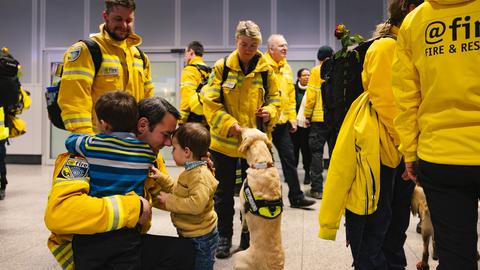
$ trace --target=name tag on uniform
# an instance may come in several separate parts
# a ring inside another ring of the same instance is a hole
[[[103,67],[102,74],[105,75],[118,75],[119,73],[119,68],[117,67],[105,67],[104,69]]]
[[[234,81],[228,81],[224,83],[223,87],[230,88],[228,89],[233,89],[235,86],[236,82]]]

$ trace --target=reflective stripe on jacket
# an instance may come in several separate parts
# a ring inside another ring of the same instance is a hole
[[[306,103],[304,111],[304,116],[312,122],[324,122],[324,118],[323,103],[321,92],[321,86],[324,81],[320,76],[321,65],[318,65],[312,68],[310,77],[307,85],[306,96]]]
[[[228,56],[226,63],[229,68],[228,77],[221,87],[224,59],[222,58],[217,61],[210,76],[208,85],[204,86],[204,113],[210,127],[211,135],[211,149],[231,157],[238,157],[242,156],[238,149],[240,142],[240,137],[228,137],[228,131],[236,122],[242,127],[257,128],[257,123],[255,114],[261,107],[270,113],[270,120],[267,124],[267,134],[271,132],[278,116],[280,101],[276,79],[272,69],[268,65],[264,56],[261,52],[257,52],[259,59],[257,64],[253,71],[246,75],[241,71],[237,49]],[[261,71],[268,71],[268,94],[266,100],[264,100],[264,92]],[[222,103],[220,91],[223,91],[224,99]]]
[[[96,76],[93,60],[87,46],[82,42],[78,42],[69,48],[65,54],[63,72],[58,100],[59,105],[62,110],[62,118],[67,130],[78,133],[94,133],[96,118],[94,111],[96,100],[107,91],[122,90],[129,92],[139,101],[144,98],[153,96],[153,85],[150,72],[150,62],[145,55],[145,68],[139,51],[135,46],[141,44],[141,38],[133,33],[124,41],[113,40],[106,31],[103,23],[100,27],[100,32],[91,38],[99,44],[103,58],[101,66]]]
[[[9,136],[9,128],[5,126],[5,119],[4,108],[2,107],[0,107],[0,140],[4,140],[8,138]]]

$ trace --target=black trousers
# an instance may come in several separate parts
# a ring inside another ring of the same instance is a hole
[[[0,140],[0,189],[5,189],[8,182],[7,183],[6,173],[7,175],[6,166],[6,161],[5,163],[6,155],[6,147],[7,139],[3,140]]]
[[[331,142],[332,130],[323,122],[313,122],[311,126],[309,137],[309,145],[311,150],[312,156],[310,170],[312,191],[323,192],[323,169],[324,171],[323,162],[323,154],[325,143],[329,142],[328,143],[330,157],[333,150]]]
[[[478,269],[477,258],[477,244],[478,238],[477,231],[479,191],[480,187],[480,166],[461,166],[436,164],[420,160],[417,172],[418,178],[424,189],[435,233],[435,237],[437,253],[439,260],[438,270],[449,270],[460,269],[465,270]]]
[[[224,237],[231,238],[233,234],[233,218],[235,213],[234,206],[234,191],[236,176],[236,167],[238,158],[234,157],[230,157],[216,151],[210,150],[212,160],[216,169],[215,176],[219,183],[214,196],[214,202],[215,200],[214,208],[218,216],[218,221],[217,225],[219,233],[219,236]],[[245,159],[241,159],[241,168],[242,182],[246,177],[246,170],[248,166]]]
[[[141,269],[141,235],[139,231],[135,229],[122,228],[123,229],[90,235],[74,235],[72,244],[75,268],[78,270],[97,270],[104,269],[119,270],[123,269],[128,270],[137,270]]]
[[[406,231],[408,228],[410,220],[410,212],[411,198],[415,185],[414,181],[406,181],[401,178],[401,176],[405,169],[403,160],[396,169],[393,186],[393,192],[391,198],[391,209],[392,215],[390,225],[386,234],[383,245],[382,250],[386,259],[388,270],[404,270],[407,264],[404,248],[404,244],[407,238]]]
[[[309,135],[310,131],[310,127],[306,128],[298,127],[296,132],[290,134],[291,136],[294,148],[295,165],[298,166],[300,153],[300,151],[302,155],[303,167],[306,176],[310,174],[310,167],[312,156],[309,145],[308,140]]]
[[[126,269],[159,270],[189,270],[194,269],[195,259],[195,249],[193,244],[189,239],[176,237],[153,235],[140,235],[137,230],[133,229],[119,229],[121,230],[91,235],[75,235],[72,242],[74,254],[75,269],[105,269],[110,270],[117,269],[121,270]]]
[[[390,204],[392,193],[393,178],[395,169],[381,165],[380,180],[380,191],[377,209],[373,214],[367,215],[358,215],[347,210],[345,214],[346,232],[347,241],[349,242],[353,258],[353,265],[355,270],[382,270],[386,269],[386,259],[382,251],[382,247],[390,222],[392,214]]]
[[[289,188],[288,197],[291,203],[297,199],[304,196],[302,191],[300,187],[296,164],[294,154],[293,144],[290,137],[289,128],[290,128],[289,124],[280,124],[276,125],[272,133],[273,144],[274,144],[278,152],[280,159],[282,167],[283,174]]]

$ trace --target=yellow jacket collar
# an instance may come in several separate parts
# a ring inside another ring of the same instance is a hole
[[[190,65],[200,64],[204,64],[204,62],[203,57],[199,56],[195,56],[195,57],[191,59],[188,63]]]
[[[106,40],[108,40],[109,44],[114,44],[112,45],[120,47],[122,48],[134,46],[139,46],[142,42],[142,41],[141,37],[136,34],[132,32],[125,40],[121,41],[116,40],[112,38],[108,32],[106,31],[106,27],[105,23],[102,23],[99,27],[102,37]]]
[[[399,28],[397,26],[393,26],[393,24],[390,30],[390,31],[395,37],[398,36]]]
[[[287,62],[285,58],[282,59],[278,62],[277,63],[269,53],[268,51],[263,55],[265,55],[267,62],[271,67],[275,69],[279,69],[283,67]]]
[[[236,50],[230,54],[227,59],[226,66],[232,70],[237,71],[241,71],[240,65],[239,61],[238,50]],[[259,55],[259,59],[257,64],[255,68],[252,72],[256,73],[266,71],[268,70],[268,65],[267,61],[265,57],[261,52],[257,50],[257,55]]]

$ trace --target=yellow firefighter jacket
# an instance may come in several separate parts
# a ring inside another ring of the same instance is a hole
[[[321,92],[321,86],[324,81],[320,76],[321,65],[318,65],[312,68],[310,77],[307,85],[306,96],[306,102],[304,110],[304,114],[305,118],[310,120],[312,122],[324,122],[324,118],[323,103]]]
[[[180,104],[180,111],[181,117],[179,121],[180,125],[186,123],[189,116],[191,111],[192,112],[198,115],[203,115],[203,109],[201,104],[199,100],[200,96],[196,92],[197,88],[204,78],[210,76],[204,71],[199,71],[194,65],[200,65],[207,66],[204,62],[202,57],[196,55],[184,68],[181,77],[181,82],[180,89],[181,93]]]
[[[480,130],[480,81],[479,77],[480,53],[479,23],[480,19],[480,1],[458,0],[428,0],[413,11],[409,13],[403,22],[398,34],[396,54],[393,67],[393,87],[399,113],[395,120],[395,127],[400,136],[400,150],[404,155],[406,162],[413,162],[419,158],[432,163],[458,165],[480,165],[480,145],[478,141]]]
[[[377,208],[380,188],[380,165],[383,164],[394,169],[400,162],[400,155],[388,133],[387,129],[379,120],[377,115],[370,102],[368,92],[364,92],[351,106],[341,127],[331,159],[324,190],[322,204],[320,209],[319,220],[320,228],[318,237],[329,240],[335,240],[341,217],[346,209],[358,215],[368,215],[374,213]]]
[[[125,41],[117,41],[111,38],[102,23],[100,27],[100,32],[91,38],[99,44],[103,58],[100,68],[96,76],[94,64],[90,53],[86,45],[82,42],[78,42],[68,49],[64,57],[64,67],[60,87],[58,102],[62,112],[62,116],[66,129],[73,132],[93,134],[96,121],[94,110],[95,102],[104,92],[115,90],[123,90],[132,94],[138,101],[144,98],[153,96],[153,84],[151,80],[150,63],[145,55],[145,68],[139,52],[136,46],[141,44],[141,38],[133,32]]]
[[[255,112],[262,107],[270,113],[270,120],[267,124],[267,133],[271,133],[279,113],[280,100],[277,83],[273,70],[269,66],[264,55],[258,51],[257,55],[259,59],[257,64],[253,71],[246,75],[244,75],[240,67],[238,55],[238,51],[236,50],[227,57],[226,63],[229,68],[228,79],[221,85],[223,71],[224,59],[219,59],[215,64],[209,79],[209,83],[204,88],[204,113],[210,127],[211,135],[211,149],[231,157],[241,157],[242,155],[238,150],[240,143],[240,137],[228,137],[228,130],[237,122],[241,127],[256,128],[257,126]],[[266,100],[264,100],[265,89],[263,89],[263,84],[261,72],[268,71],[268,90]],[[221,91],[223,91],[223,103],[221,100]]]
[[[63,269],[74,269],[73,256],[71,242],[73,234],[93,234],[115,230],[126,227],[131,228],[135,227],[138,221],[140,213],[140,199],[133,191],[123,195],[117,195],[100,198],[88,196],[89,188],[88,164],[84,158],[72,156],[66,152],[58,156],[55,165],[51,189],[48,200],[44,218],[47,228],[52,232],[47,243],[50,250]],[[145,198],[151,201],[150,193],[154,196],[153,189],[156,195],[160,190],[154,181],[148,177],[145,183]],[[167,172],[164,163],[157,160],[157,164],[162,172]],[[150,227],[150,222],[142,227],[142,232],[146,232]]]
[[[277,124],[284,124],[288,121],[292,123],[296,123],[296,108],[295,89],[293,80],[293,76],[291,68],[286,59],[282,59],[278,64],[271,56],[267,51],[265,55],[267,62],[273,70],[275,74],[277,79],[280,97],[281,97],[280,114]]]

